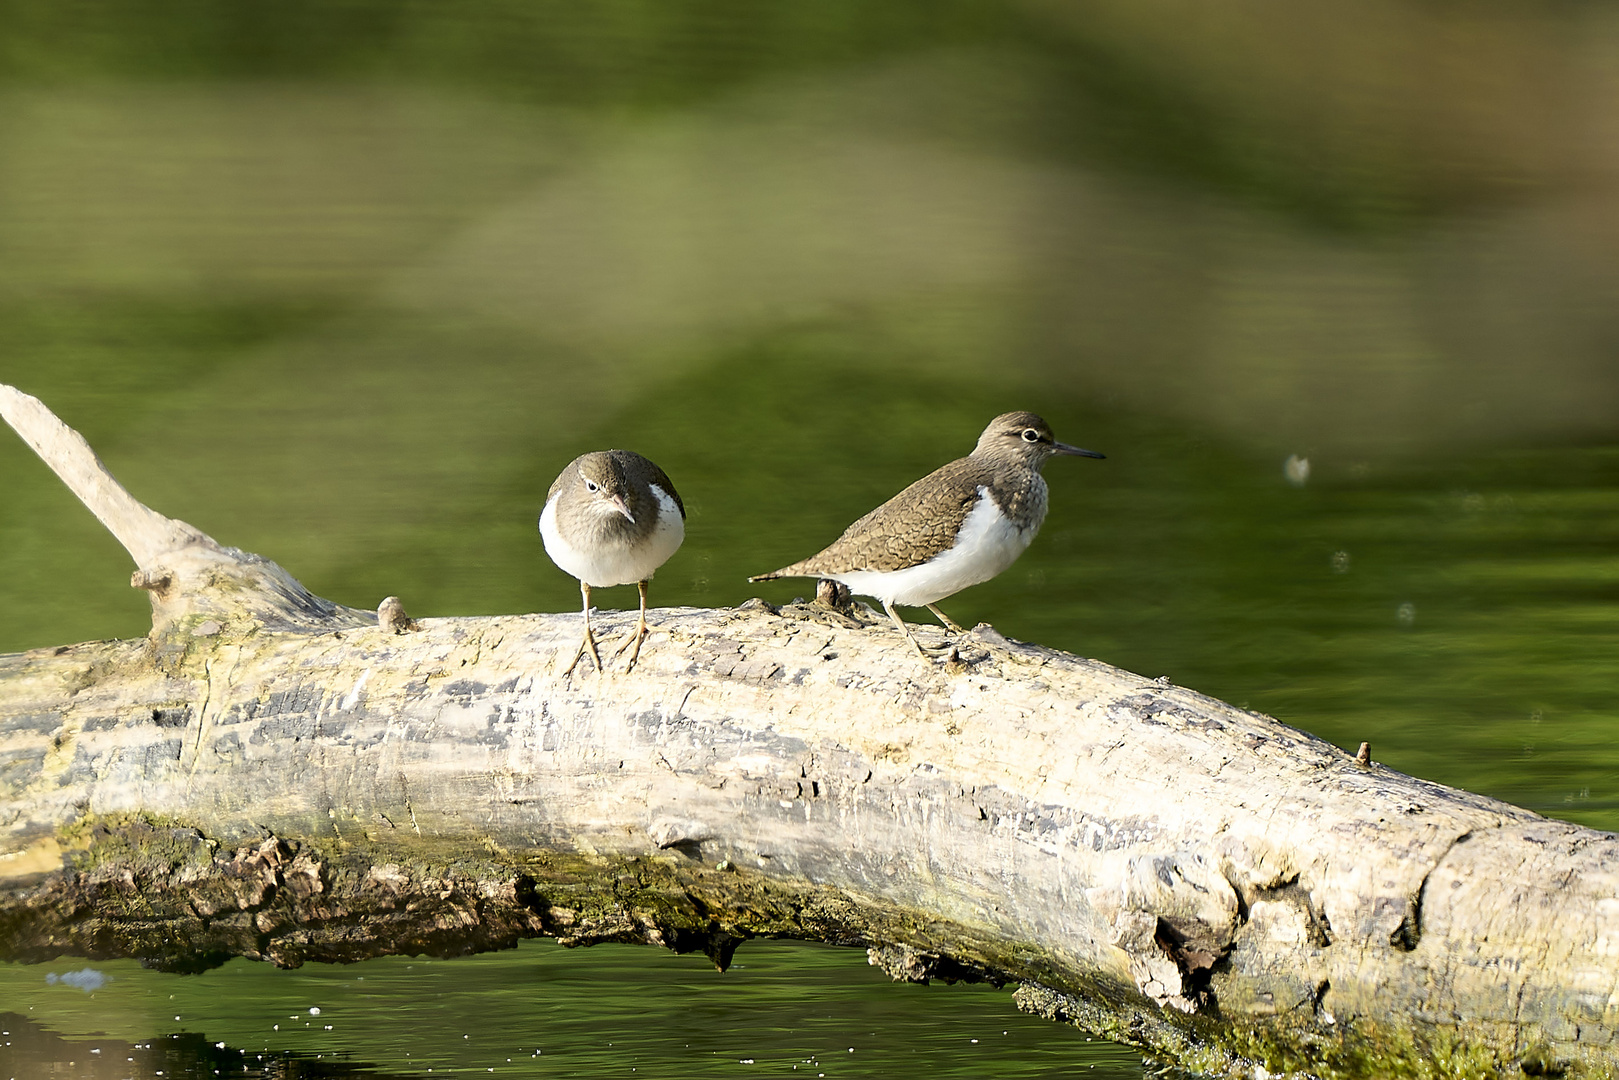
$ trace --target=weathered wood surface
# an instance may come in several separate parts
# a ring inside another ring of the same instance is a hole
[[[634,672],[562,674],[578,642],[578,614],[424,620],[419,633],[390,634],[369,615],[313,598],[273,563],[224,548],[96,480],[90,450],[31,399],[0,386],[0,410],[70,482],[130,549],[155,600],[151,636],[0,656],[0,957],[136,955],[181,970],[244,954],[286,964],[404,952],[457,954],[546,933],[574,943],[624,939],[706,951],[721,965],[748,936],[787,935],[865,946],[896,977],[986,978],[1020,984],[1019,1003],[1214,1073],[1293,1069],[1354,1075],[1560,1068],[1605,1076],[1619,1063],[1619,839],[1374,766],[1271,719],[1091,661],[974,631],[953,664],[925,665],[881,622],[807,606],[661,610]],[[599,627],[626,631],[634,617],[604,613]]]

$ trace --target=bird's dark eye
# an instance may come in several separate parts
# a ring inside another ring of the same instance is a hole
[[[586,478],[584,482],[588,491],[593,493],[599,490],[599,485],[595,482]]]
[[[1024,430],[1022,433],[1023,440],[1030,443],[1035,443],[1040,441],[1040,433],[1035,429],[1030,428]]]

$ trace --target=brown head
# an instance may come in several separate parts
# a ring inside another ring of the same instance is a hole
[[[656,484],[674,500],[682,516],[685,510],[666,475],[647,459],[628,451],[616,450],[583,454],[559,475],[547,497],[556,499],[559,526],[563,531],[582,540],[586,537],[608,535],[639,537],[650,534],[656,526],[660,512],[658,502],[648,484]]]
[[[984,457],[992,460],[1020,462],[1038,471],[1052,456],[1065,455],[1104,458],[1103,454],[1058,442],[1046,422],[1039,415],[1026,411],[1004,413],[992,420],[981,435],[973,452],[973,457]]]

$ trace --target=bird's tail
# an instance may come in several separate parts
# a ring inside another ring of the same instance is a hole
[[[788,577],[804,577],[817,576],[814,572],[806,569],[803,561],[763,574],[751,576],[747,579],[750,583],[754,583]]]

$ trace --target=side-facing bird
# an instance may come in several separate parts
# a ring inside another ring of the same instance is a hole
[[[586,453],[569,464],[551,485],[538,525],[547,554],[562,570],[579,579],[583,601],[584,631],[580,646],[566,672],[571,673],[588,647],[599,672],[603,667],[590,624],[591,589],[633,583],[639,586],[640,614],[636,630],[615,655],[634,647],[626,671],[633,668],[648,630],[646,620],[648,583],[658,568],[670,558],[683,542],[685,511],[679,495],[665,472],[647,458],[627,450]]]
[[[1048,489],[1040,468],[1055,455],[1102,458],[1106,455],[1057,442],[1045,420],[1032,412],[1012,412],[996,417],[982,433],[973,452],[930,473],[848,527],[836,541],[814,556],[748,580],[756,582],[784,577],[811,577],[836,580],[853,592],[880,600],[894,624],[919,652],[923,651],[895,610],[895,605],[927,607],[952,633],[964,632],[937,607],[937,602],[969,586],[989,580],[1010,566],[1031,543],[1047,513]]]

